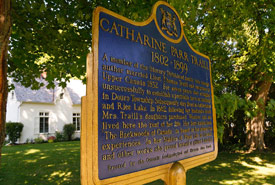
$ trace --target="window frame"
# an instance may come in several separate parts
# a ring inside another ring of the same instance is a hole
[[[81,129],[81,114],[78,112],[73,112],[72,115],[72,122],[75,126],[77,132],[79,132]]]
[[[49,124],[50,118],[50,113],[47,111],[39,111],[39,133],[41,134],[45,134],[49,133],[49,129],[50,123]]]

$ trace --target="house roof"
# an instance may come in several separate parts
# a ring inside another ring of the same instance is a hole
[[[73,104],[81,104],[81,97],[84,96],[85,96],[86,92],[86,86],[82,84],[83,83],[79,80],[72,80],[68,83],[67,84],[67,89],[70,95],[70,97],[72,101]]]
[[[31,88],[27,88],[23,86],[19,83],[13,82],[15,89],[14,89],[17,100],[21,102],[27,102],[48,103],[54,103],[55,100],[59,95],[61,91],[61,87],[56,87],[53,89],[47,89],[46,86],[47,82],[42,79],[38,79],[41,80],[46,85],[37,90],[32,90]],[[85,95],[86,91],[86,86],[82,84],[83,83],[79,80],[71,80],[71,81],[67,83],[67,87],[64,89],[67,89],[73,104],[81,104],[81,97]]]

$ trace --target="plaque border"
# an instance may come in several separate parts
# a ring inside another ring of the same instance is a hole
[[[98,162],[98,100],[99,97],[98,92],[98,70],[99,64],[98,60],[99,58],[98,54],[99,34],[99,16],[101,12],[108,14],[135,26],[144,26],[148,24],[152,21],[156,23],[158,30],[164,38],[173,43],[179,43],[184,38],[193,52],[208,59],[210,64],[210,58],[207,56],[195,50],[190,44],[185,36],[182,22],[181,25],[181,36],[176,40],[171,39],[162,33],[156,21],[156,10],[159,5],[163,5],[167,6],[173,10],[179,18],[177,11],[167,3],[162,1],[159,1],[153,6],[151,16],[143,22],[136,22],[111,11],[102,7],[98,7],[93,11],[92,44],[92,53],[88,54],[87,59],[87,86],[86,90],[87,94],[85,98],[82,99],[81,134],[82,138],[81,139],[81,184],[84,185],[116,185],[127,184],[136,185],[151,182],[158,179],[162,179],[163,181],[168,182],[168,173],[173,163],[170,163],[131,173],[105,179],[101,180],[99,179]],[[181,163],[186,171],[192,168],[211,161],[217,157],[218,151],[218,146],[216,117],[216,113],[214,105],[214,98],[212,82],[211,67],[210,68],[210,80],[211,88],[213,121],[214,143],[214,151],[185,159],[177,162]]]

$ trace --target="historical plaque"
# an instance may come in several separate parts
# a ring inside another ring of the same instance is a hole
[[[139,184],[159,178],[165,180],[168,170],[174,162],[180,162],[186,170],[214,159],[217,153],[217,136],[213,95],[213,88],[211,82],[211,73],[210,58],[194,50],[188,42],[184,34],[181,20],[175,9],[165,2],[157,2],[153,8],[152,15],[147,21],[139,23],[130,20],[106,9],[99,7],[94,11],[93,24],[93,54],[88,63],[87,103],[85,107],[85,122],[87,129],[82,128],[85,140],[82,148],[85,154],[85,172],[94,184],[113,184],[117,183],[128,184]]]

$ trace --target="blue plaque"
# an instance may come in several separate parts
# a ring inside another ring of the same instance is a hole
[[[94,71],[93,86],[95,110],[94,114],[96,119],[93,131],[95,138],[96,153],[94,157],[98,170],[98,179],[102,180],[125,175],[149,169],[179,161],[183,161],[208,154],[217,153],[217,140],[211,73],[210,58],[194,50],[188,42],[183,32],[183,28],[180,18],[175,9],[166,3],[162,2],[155,5],[151,16],[147,21],[140,23],[134,22],[103,8],[99,8],[94,12],[93,29],[93,48],[95,67]]]

